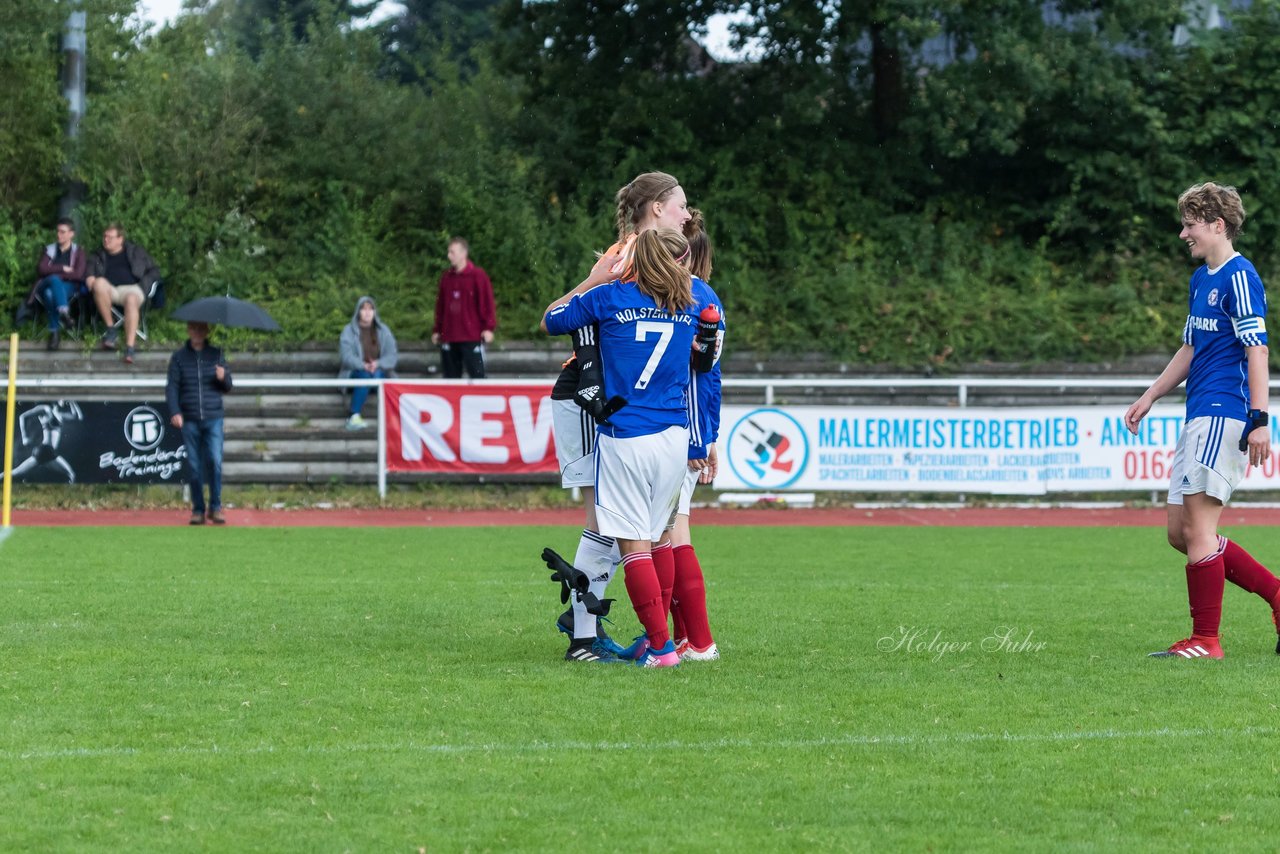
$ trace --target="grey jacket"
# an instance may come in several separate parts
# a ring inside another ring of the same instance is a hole
[[[358,321],[360,308],[365,302],[374,302],[370,296],[361,296],[356,304],[351,321],[342,331],[340,337],[340,366],[339,378],[349,378],[354,370],[363,370],[364,364]],[[374,324],[376,328],[380,353],[377,365],[388,376],[393,376],[398,360],[397,344],[394,336],[387,325],[383,323],[377,314],[375,305]]]

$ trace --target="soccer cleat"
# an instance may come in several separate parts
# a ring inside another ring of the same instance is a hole
[[[679,665],[681,659],[676,652],[674,641],[669,640],[662,648],[656,650],[649,647],[646,641],[646,649],[635,661],[636,666],[645,667],[674,667]]]
[[[1222,659],[1224,655],[1218,638],[1191,636],[1193,637],[1176,642],[1166,650],[1150,653],[1148,657],[1179,657],[1189,659],[1203,658]]]
[[[565,655],[565,660],[588,663],[621,664],[625,662],[607,651],[598,649],[598,641],[584,642],[575,641],[571,643]]]
[[[621,652],[617,653],[618,657],[630,660],[638,660],[642,658],[649,648],[648,640],[646,635],[642,634],[636,638],[631,645],[623,649]],[[674,653],[674,644],[671,644],[672,650]]]
[[[621,657],[625,650],[611,638],[605,630],[603,624],[603,619],[597,619],[596,637],[593,644],[593,649],[598,653],[607,653],[615,657]],[[573,613],[571,609],[565,611],[558,617],[555,625],[559,631],[573,638]]]
[[[705,648],[700,649],[686,642],[682,648],[678,648],[677,651],[681,661],[714,661],[719,659],[719,655],[717,645],[713,642]]]
[[[560,614],[556,621],[556,626],[558,630],[572,638],[573,634],[574,619],[572,610],[571,608]]]
[[[595,641],[593,647],[597,652],[606,652],[615,657],[622,658],[625,649],[612,639],[607,633],[603,633],[603,629],[598,626],[598,636]]]

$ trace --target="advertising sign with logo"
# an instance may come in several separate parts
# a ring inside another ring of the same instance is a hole
[[[542,386],[388,383],[384,387],[388,471],[483,474],[522,474],[558,472],[553,439],[550,385]]]
[[[14,435],[13,476],[16,481],[34,483],[180,483],[183,479],[186,455],[180,431],[167,426],[164,404],[64,400],[18,403]]]
[[[1136,436],[1124,428],[1122,407],[1006,408],[981,409],[774,407],[728,406],[722,411],[717,489],[801,490],[1039,495],[1055,492],[1162,491],[1168,488],[1175,447],[1185,423],[1181,406],[1156,406],[1143,421]],[[1261,466],[1250,469],[1238,489],[1280,489],[1280,449]]]

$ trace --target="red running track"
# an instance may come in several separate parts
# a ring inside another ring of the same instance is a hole
[[[1165,526],[1165,511],[1161,508],[915,508],[831,509],[774,508],[770,509],[694,509],[694,525],[885,526],[1047,527],[1136,526]],[[581,524],[582,510],[502,510],[496,511],[409,509],[314,509],[280,510],[226,509],[227,524],[238,527],[461,526],[466,527],[528,525],[574,527]],[[189,510],[13,510],[12,526],[185,526],[190,515]],[[1228,507],[1224,510],[1221,525],[1280,525],[1280,507]]]

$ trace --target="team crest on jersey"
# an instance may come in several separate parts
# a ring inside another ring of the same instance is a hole
[[[1218,289],[1212,289],[1207,297],[1207,303],[1209,307],[1213,307],[1217,305],[1218,299]]]

